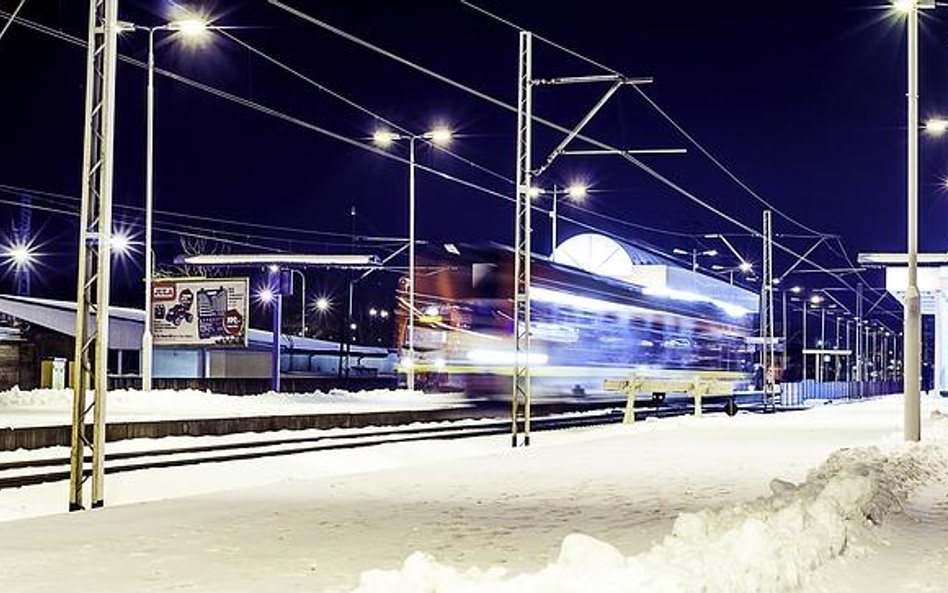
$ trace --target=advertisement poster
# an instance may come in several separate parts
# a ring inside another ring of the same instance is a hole
[[[186,346],[246,347],[249,298],[249,283],[247,278],[227,278],[203,279],[154,279],[152,286],[152,333],[155,346]]]

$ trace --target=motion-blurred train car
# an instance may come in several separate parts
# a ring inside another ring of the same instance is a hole
[[[751,389],[756,349],[747,342],[757,326],[756,294],[654,258],[638,264],[630,258],[630,273],[612,277],[590,272],[582,261],[567,264],[536,257],[532,264],[531,350],[532,390],[535,399],[586,399],[617,396],[604,391],[605,380],[628,378],[631,373],[657,379],[710,379],[733,382],[735,391]],[[429,390],[460,390],[474,396],[510,399],[514,357],[512,307],[513,251],[499,246],[449,246],[437,255],[421,258],[416,283],[414,366],[417,388]],[[402,282],[399,339],[403,372],[408,363],[407,293]],[[625,254],[642,255],[627,246],[619,246]]]

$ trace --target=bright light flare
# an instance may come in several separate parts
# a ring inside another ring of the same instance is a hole
[[[117,255],[126,255],[131,249],[131,240],[129,236],[121,233],[114,233],[110,239],[110,247]]]
[[[373,133],[372,142],[377,146],[381,148],[390,148],[394,142],[401,137],[396,133],[388,130],[378,130]]]
[[[315,305],[317,311],[321,312],[325,312],[329,310],[331,305],[329,300],[325,297],[321,297],[316,300]]]
[[[453,137],[452,131],[446,127],[438,127],[425,134],[424,137],[439,145],[447,145],[452,141]]]
[[[743,261],[738,266],[739,270],[743,273],[750,273],[753,269],[753,265],[751,262]]]
[[[907,14],[912,8],[915,4],[917,0],[892,0],[893,7],[896,11],[900,13]]]
[[[12,265],[18,268],[27,268],[35,262],[35,255],[30,246],[22,244],[8,246],[4,251],[4,255]]]
[[[810,303],[814,305],[818,305],[822,303],[824,299],[820,296],[815,294],[810,297]]]
[[[794,286],[790,289],[793,294],[800,294],[803,290],[801,286]]]
[[[948,119],[938,118],[928,119],[925,125],[925,129],[928,134],[932,136],[943,136],[948,130]]]
[[[269,288],[263,288],[257,291],[257,300],[261,303],[267,305],[273,302],[275,296],[273,290]]]
[[[529,198],[534,200],[539,198],[543,194],[543,190],[539,187],[535,186],[531,186],[527,192]]]
[[[579,183],[574,183],[567,187],[567,196],[574,201],[583,201],[588,195],[588,188],[585,184]]]
[[[169,24],[169,29],[180,33],[185,36],[194,38],[204,36],[208,31],[208,23],[205,19],[198,17],[191,17],[174,21]]]

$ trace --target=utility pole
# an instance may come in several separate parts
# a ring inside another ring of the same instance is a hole
[[[907,98],[908,106],[907,213],[907,284],[904,305],[904,356],[905,390],[903,417],[905,441],[919,441],[921,437],[920,415],[921,367],[921,329],[920,296],[918,284],[918,130],[919,126],[918,103],[918,31],[919,9],[918,0],[910,0],[907,10],[908,30],[907,38],[908,82]]]
[[[91,507],[104,506],[104,450],[105,444],[109,323],[110,243],[112,228],[112,195],[118,0],[91,0],[89,9],[87,66],[82,188],[78,250],[75,349],[74,368],[72,384],[74,390],[72,420],[69,511],[84,510],[83,493],[86,453],[91,457]],[[91,412],[93,420],[93,433],[91,443],[86,432],[86,422]],[[94,383],[94,396],[91,405],[87,401],[89,383]]]
[[[20,206],[17,219],[13,229],[13,245],[20,248],[29,249],[32,245],[32,198],[23,194],[20,198]],[[17,265],[14,270],[15,290],[17,296],[30,296],[31,288],[31,265]]]
[[[531,259],[532,255],[531,238],[532,231],[530,194],[532,169],[531,159],[532,137],[532,32],[520,31],[519,38],[517,124],[516,165],[516,204],[513,327],[515,339],[515,352],[512,401],[512,446],[516,447],[518,443],[518,428],[521,404],[524,424],[523,445],[528,446],[530,442],[531,388],[530,348],[531,310]]]
[[[807,361],[806,357],[807,341],[807,327],[808,305],[807,300],[803,298],[802,307],[802,345],[801,349],[802,367],[802,380],[807,382]]]
[[[765,409],[775,410],[775,348],[773,283],[772,256],[772,224],[771,211],[765,210],[763,214],[763,242],[760,325],[762,343],[761,360],[764,376],[763,380],[764,402]]]

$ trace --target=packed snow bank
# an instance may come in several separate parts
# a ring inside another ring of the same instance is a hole
[[[268,392],[260,395],[236,396],[187,389],[183,390],[155,390],[147,393],[139,390],[114,390],[109,392],[107,406],[110,419],[134,420],[207,418],[239,416],[380,411],[438,408],[461,404],[459,397],[448,394],[426,394],[419,391],[397,390],[372,390],[353,392],[338,390],[298,394]],[[21,390],[15,388],[0,392],[0,426],[36,425],[58,421],[68,423],[72,402],[72,389],[50,389]]]
[[[774,479],[770,496],[730,508],[680,515],[665,540],[642,554],[626,557],[613,546],[585,535],[573,534],[563,539],[558,559],[537,573],[509,577],[502,568],[460,570],[440,563],[428,554],[418,552],[407,558],[399,570],[374,570],[363,573],[356,593],[566,593],[595,591],[601,593],[636,591],[703,592],[785,591],[799,587],[815,569],[847,550],[864,530],[881,521],[923,483],[948,474],[948,417],[935,411],[925,442],[918,444],[891,442],[878,446],[838,450],[800,485]]]

